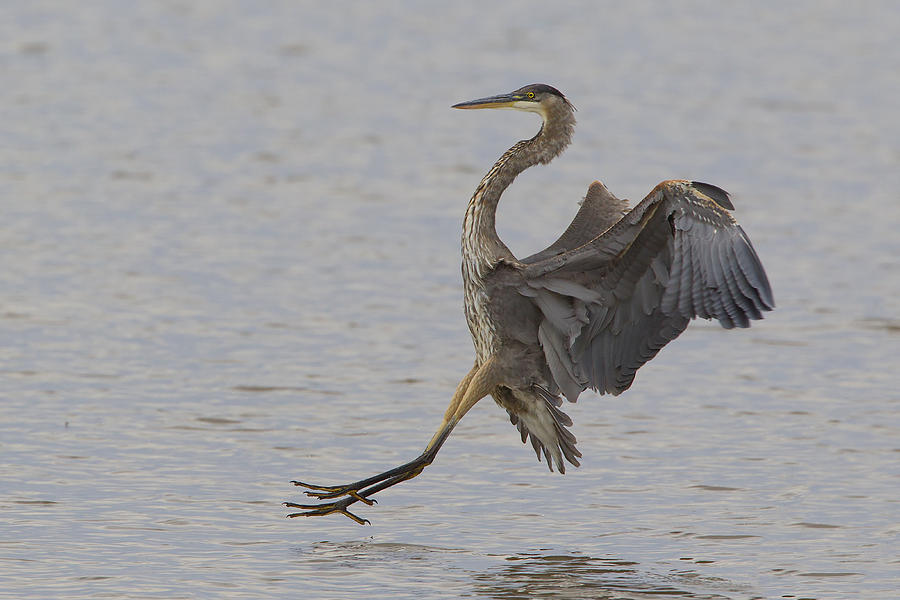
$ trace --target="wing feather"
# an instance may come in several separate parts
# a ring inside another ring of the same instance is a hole
[[[701,249],[700,253],[703,270],[703,276],[706,282],[704,290],[704,312],[697,315],[703,318],[718,318],[725,312],[720,296],[720,291],[722,287],[724,274],[718,261],[713,258],[712,248],[721,242],[716,230],[710,237],[709,245]]]
[[[565,342],[559,332],[553,330],[552,324],[548,321],[544,321],[538,327],[538,339],[543,349],[548,366],[555,382],[567,399],[574,402],[586,386],[584,380],[576,372],[576,366],[571,359]]]
[[[550,372],[563,394],[572,402],[586,387],[617,395],[630,386],[638,369],[657,354],[662,347],[682,333],[692,318],[716,318],[724,328],[745,327],[775,306],[766,274],[748,237],[725,209],[732,207],[727,193],[713,185],[674,180],[661,183],[637,206],[613,224],[600,219],[593,227],[585,219],[622,210],[623,204],[597,182],[593,183],[573,224],[551,247],[518,263],[526,283],[519,292],[533,299],[544,317],[538,334]],[[610,201],[612,208],[604,212],[597,203]],[[600,232],[586,239],[588,231]]]
[[[727,328],[736,327],[745,327],[749,326],[749,321],[747,321],[738,305],[741,294],[738,290],[735,278],[734,266],[729,259],[727,255],[729,249],[724,245],[719,245],[716,249],[719,262],[722,267],[725,274],[725,281],[727,288],[727,293],[722,295],[722,299],[728,318],[730,325],[722,325]]]
[[[672,314],[675,310],[678,304],[678,293],[682,270],[684,269],[684,257],[682,236],[678,235],[676,230],[673,240],[673,253],[669,280],[665,285],[660,307],[661,311],[666,314]]]
[[[771,310],[775,307],[773,296],[769,282],[760,260],[749,238],[740,226],[737,226],[741,242],[735,245],[734,249],[737,257],[737,262],[748,282],[754,289],[755,293],[752,297],[760,310]]]
[[[692,249],[691,256],[691,268],[693,275],[691,293],[693,308],[693,314],[703,318],[708,318],[708,312],[706,309],[706,283],[709,282],[702,264],[702,256],[704,247],[711,243],[710,237],[706,232],[698,231],[698,236],[702,241],[703,245]]]
[[[682,243],[682,259],[683,267],[681,271],[681,279],[679,285],[679,293],[678,310],[682,316],[688,317],[694,314],[691,292],[692,281],[694,273],[692,263],[692,245],[689,240],[685,240],[689,243]],[[677,237],[685,238],[686,232],[684,230],[676,232]]]

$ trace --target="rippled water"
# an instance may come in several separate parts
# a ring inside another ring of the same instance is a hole
[[[329,9],[325,3],[24,3],[4,8],[0,57],[0,204],[0,596],[12,598],[272,598],[895,598],[900,584],[900,427],[897,358],[900,348],[900,116],[900,13],[894,3],[523,3],[507,4],[352,3]],[[705,179],[727,188],[770,274],[779,309],[747,332],[698,323],[640,372],[633,389],[618,398],[584,396],[571,408],[584,465],[563,476],[546,472],[491,401],[475,407],[422,477],[384,493],[377,506],[359,509],[374,525],[365,528],[339,517],[287,520],[280,501],[301,498],[289,479],[339,484],[406,461],[423,448],[473,355],[461,311],[458,241],[462,211],[479,177],[506,147],[536,130],[534,117],[507,112],[451,112],[448,105],[538,81],[555,84],[579,107],[575,143],[557,163],[521,176],[500,208],[499,231],[518,255],[541,249],[564,228],[591,179],[600,178],[618,195],[638,199],[662,178]]]

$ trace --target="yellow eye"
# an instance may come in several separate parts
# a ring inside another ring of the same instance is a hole
[[[532,99],[535,97],[535,93],[530,91],[526,93],[527,98]]]

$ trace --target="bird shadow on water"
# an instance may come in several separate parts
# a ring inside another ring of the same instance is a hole
[[[753,593],[732,582],[703,575],[690,569],[648,570],[637,562],[613,557],[600,558],[577,554],[557,554],[539,551],[509,555],[502,555],[459,549],[397,543],[379,543],[368,539],[351,542],[320,542],[296,551],[308,562],[316,563],[317,569],[390,570],[392,564],[402,564],[405,576],[417,578],[420,586],[428,579],[426,572],[434,572],[440,586],[449,586],[449,579],[456,579],[458,593],[465,597],[478,597],[508,600],[542,599],[581,600],[585,599],[628,600],[671,598],[697,600],[731,600],[737,598],[756,598]],[[427,583],[419,590],[427,597]],[[412,572],[410,565],[418,565]],[[462,577],[449,577],[451,573]]]

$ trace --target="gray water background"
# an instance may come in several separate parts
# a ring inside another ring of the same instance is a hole
[[[508,3],[7,2],[0,13],[0,591],[5,598],[897,598],[900,585],[900,232],[900,6],[895,2],[520,2]],[[280,501],[302,497],[289,479],[341,484],[415,457],[429,438],[473,354],[462,314],[458,243],[462,212],[478,179],[507,146],[537,131],[535,117],[506,111],[454,112],[449,105],[533,82],[556,84],[579,107],[575,143],[556,163],[523,174],[500,205],[499,232],[519,256],[543,248],[566,226],[591,180],[602,179],[618,196],[639,200],[661,179],[683,176],[725,186],[770,275],[779,309],[749,330],[731,332],[700,321],[641,371],[632,390],[617,398],[587,394],[570,407],[584,464],[563,476],[547,472],[492,401],[476,405],[423,476],[382,494],[378,505],[357,511],[373,522],[364,528],[342,517],[288,520]]]

